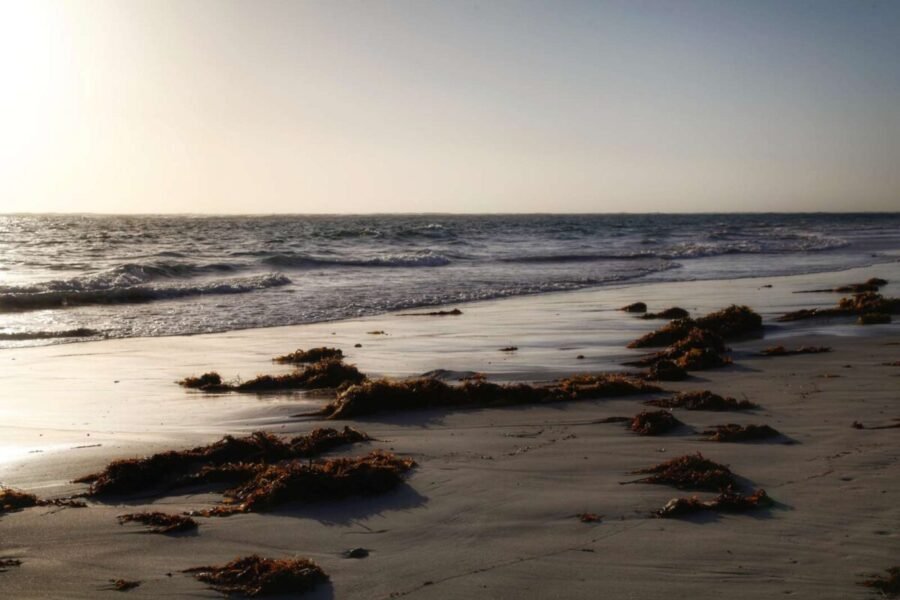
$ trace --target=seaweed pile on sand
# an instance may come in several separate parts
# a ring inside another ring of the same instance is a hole
[[[728,467],[705,458],[699,453],[680,456],[648,468],[633,471],[632,474],[643,474],[648,476],[640,479],[622,483],[640,483],[668,485],[681,489],[716,491],[732,490],[736,484],[733,473]]]
[[[18,559],[0,559],[0,573],[5,572],[8,568],[14,567],[21,566],[22,561]]]
[[[317,429],[308,434],[285,440],[269,433],[257,432],[245,437],[227,436],[215,443],[187,450],[163,452],[146,457],[113,461],[101,472],[81,477],[74,482],[91,484],[87,495],[100,496],[138,493],[165,486],[177,486],[190,481],[205,468],[220,466],[228,464],[268,464],[290,459],[311,458],[331,449],[346,445],[369,440],[369,435],[346,426],[342,431],[328,428]]]
[[[746,400],[737,400],[732,397],[724,397],[707,390],[702,391],[682,392],[671,398],[656,399],[645,401],[644,404],[665,408],[682,408],[686,410],[707,411],[732,411],[757,409],[758,405]]]
[[[552,385],[536,386],[524,384],[499,384],[488,382],[481,378],[467,379],[459,385],[451,385],[432,377],[398,381],[384,379],[364,382],[347,388],[317,414],[332,419],[344,419],[390,411],[406,411],[433,408],[449,408],[499,406],[548,403],[575,400],[593,399],[659,392],[660,388],[642,380],[617,374],[583,375],[561,380]]]
[[[643,411],[631,419],[629,426],[630,430],[641,435],[651,436],[660,435],[666,433],[682,424],[679,420],[674,417],[671,412],[664,410],[657,411]]]
[[[177,382],[184,387],[209,392],[224,392],[228,391],[245,392],[263,392],[285,390],[308,389],[341,388],[364,381],[366,377],[355,366],[346,364],[338,358],[326,358],[310,364],[303,368],[281,375],[261,375],[247,381],[230,383],[225,383],[217,372],[206,373],[198,377],[189,377]]]
[[[10,488],[0,488],[0,515],[7,512],[12,512],[26,508],[37,506],[40,502],[35,495]]]
[[[148,526],[146,532],[150,533],[165,534],[181,532],[192,530],[198,527],[197,521],[187,516],[167,514],[160,512],[142,512],[122,515],[117,518],[120,524],[131,522],[135,522]]]
[[[689,312],[683,308],[677,307],[672,307],[656,313],[646,313],[641,316],[642,319],[668,319],[666,320],[679,319],[689,317]]]
[[[139,587],[142,583],[142,581],[121,579],[111,580],[110,581],[113,590],[121,592],[126,592]]]
[[[861,585],[877,590],[885,597],[893,598],[900,597],[900,566],[896,566],[887,569],[887,576],[876,575],[869,579],[861,582]]]
[[[701,501],[698,497],[682,498],[675,498],[669,501],[665,506],[654,513],[657,518],[675,518],[706,511],[723,512],[745,512],[771,506],[771,500],[763,489],[759,489],[752,494],[746,495],[729,491],[723,492],[713,499],[708,501]]]
[[[900,314],[900,298],[887,298],[876,292],[869,291],[856,294],[850,297],[846,297],[840,300],[837,307],[829,308],[823,308],[803,309],[787,313],[776,319],[781,322],[786,322],[824,317],[858,316],[861,322],[878,322],[884,319],[880,315],[889,316],[895,314]]]
[[[342,360],[344,356],[342,350],[338,348],[324,347],[317,347],[306,350],[299,349],[291,353],[273,358],[273,361],[281,364],[300,364],[315,363],[323,360],[332,359]]]
[[[371,495],[385,493],[401,484],[406,473],[416,465],[412,459],[398,457],[391,453],[376,450],[362,457],[334,458],[317,462],[289,461],[271,465],[261,469],[248,481],[224,492],[225,503],[217,507],[198,513],[204,516],[226,516],[237,513],[266,511],[288,502],[309,502],[338,499],[356,495]]]
[[[272,559],[253,555],[248,557],[238,558],[222,566],[206,566],[189,569],[184,573],[190,573],[198,580],[208,584],[214,589],[227,595],[240,594],[250,597],[256,597],[268,595],[301,594],[311,591],[318,585],[328,581],[329,577],[317,564],[306,558],[282,559]]]
[[[643,302],[635,302],[621,308],[620,310],[625,312],[634,313],[646,313],[647,309],[647,305]]]
[[[821,346],[803,346],[790,350],[781,345],[766,348],[759,353],[765,356],[787,356],[805,354],[827,353],[832,351],[831,347]]]
[[[650,332],[628,344],[628,348],[638,348],[666,346],[666,349],[625,364],[636,366],[649,366],[651,370],[648,376],[659,378],[659,367],[654,372],[654,366],[665,361],[684,371],[691,371],[715,368],[731,364],[731,358],[723,354],[729,350],[725,345],[725,339],[737,338],[760,332],[762,328],[762,318],[751,309],[745,306],[732,305],[726,308],[696,319],[686,317],[673,320],[657,330]],[[664,376],[679,377],[678,371],[663,370]]]
[[[762,440],[769,439],[782,436],[779,432],[773,428],[767,425],[758,425],[752,424],[744,426],[731,423],[732,424],[718,425],[710,430],[706,430],[702,432],[705,441],[722,442],[740,442]]]
[[[888,283],[886,280],[879,278],[869,278],[866,282],[860,283],[854,283],[827,289],[805,290],[797,291],[793,293],[851,293],[855,294],[867,292],[877,292],[882,287]]]

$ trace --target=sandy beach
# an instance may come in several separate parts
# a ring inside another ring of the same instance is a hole
[[[0,516],[0,557],[22,561],[0,574],[0,594],[12,598],[93,598],[112,594],[111,579],[140,580],[129,598],[221,597],[182,571],[255,553],[274,558],[302,556],[315,560],[331,578],[309,598],[773,598],[877,598],[861,581],[895,565],[900,551],[900,449],[897,428],[872,429],[899,417],[900,367],[886,365],[900,359],[898,324],[859,326],[851,318],[775,323],[775,316],[798,308],[834,306],[839,293],[794,294],[884,276],[884,296],[900,296],[900,263],[837,272],[787,277],[631,285],[456,305],[463,315],[438,317],[392,314],[362,319],[206,335],[112,340],[0,351],[0,483],[53,499],[86,491],[72,479],[101,469],[111,460],[188,447],[259,430],[293,436],[322,426],[351,425],[375,439],[337,452],[356,456],[380,447],[417,462],[403,486],[383,495],[287,506],[271,513],[200,519],[197,532],[177,536],[143,535],[139,527],[117,525],[116,516],[137,510],[192,511],[216,505],[222,495],[202,491],[104,501],[89,499],[87,508],[34,507]],[[661,383],[666,391],[707,390],[760,404],[754,412],[673,411],[684,426],[664,436],[642,437],[602,418],[631,415],[646,408],[641,401],[671,394],[517,407],[384,413],[351,421],[332,422],[298,415],[318,408],[328,399],[317,393],[209,394],[181,389],[174,381],[215,369],[228,379],[291,371],[270,359],[298,348],[337,346],[369,377],[436,374],[451,381],[477,371],[496,382],[542,382],[572,374],[627,370],[620,363],[641,353],[624,348],[629,341],[665,323],[638,319],[616,309],[640,299],[656,310],[678,305],[698,316],[734,303],[746,304],[764,316],[765,337],[730,343],[734,365],[694,373],[686,381]],[[708,513],[681,519],[650,518],[671,498],[693,494],[660,485],[621,485],[635,470],[696,451],[730,467],[746,490],[765,489],[774,506],[745,514]],[[700,431],[721,423],[768,424],[783,435],[771,441],[732,444],[701,441]],[[831,353],[765,358],[758,351],[777,344],[829,346]],[[345,559],[341,553],[357,546],[370,550],[366,559]],[[600,520],[584,524],[576,515],[589,511]]]

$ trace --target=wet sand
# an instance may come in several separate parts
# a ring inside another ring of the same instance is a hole
[[[642,398],[567,403],[550,406],[386,414],[348,423],[379,439],[341,453],[358,455],[374,448],[390,449],[419,463],[403,488],[383,496],[288,508],[274,513],[202,519],[197,534],[172,537],[144,535],[116,523],[116,515],[146,508],[177,511],[209,507],[221,498],[213,493],[137,499],[117,504],[90,503],[89,509],[34,508],[0,516],[0,558],[20,558],[23,564],[0,574],[0,593],[14,598],[91,598],[105,595],[111,578],[143,581],[128,597],[220,597],[180,571],[253,553],[276,557],[300,555],[315,559],[333,579],[310,598],[561,598],[878,597],[857,582],[899,563],[900,429],[853,429],[854,421],[878,426],[900,416],[900,368],[883,365],[900,359],[900,328],[897,324],[862,327],[845,320],[776,324],[772,317],[790,309],[836,304],[840,294],[792,294],[882,276],[890,281],[884,295],[900,296],[900,265],[894,264],[845,272],[781,278],[627,286],[460,305],[463,315],[438,317],[392,315],[332,323],[185,337],[108,341],[0,351],[0,482],[52,498],[85,490],[70,479],[102,468],[109,460],[211,442],[224,435],[261,430],[295,435],[329,423],[291,417],[325,402],[307,394],[227,395],[186,392],[172,382],[215,368],[227,378],[288,371],[270,358],[295,349],[324,345],[342,347],[349,361],[370,375],[409,376],[443,368],[456,374],[480,370],[496,381],[541,381],[572,373],[622,369],[621,361],[634,355],[624,344],[665,321],[643,321],[614,309],[640,299],[656,311],[677,304],[699,315],[737,301],[757,309],[766,321],[766,337],[732,344],[735,365],[664,385],[669,390],[705,389],[761,404],[761,410],[745,413],[674,412],[688,427],[669,436],[641,437],[597,419],[640,412]],[[759,513],[672,520],[647,518],[671,498],[689,494],[663,486],[619,485],[631,471],[695,451],[731,467],[749,487],[766,489],[777,505]],[[770,424],[794,443],[719,444],[699,441],[700,429],[725,422]],[[763,358],[757,351],[774,344],[832,346],[833,353]],[[368,559],[344,559],[339,553],[358,545],[372,550]],[[586,511],[603,515],[600,523],[582,524],[574,515]]]

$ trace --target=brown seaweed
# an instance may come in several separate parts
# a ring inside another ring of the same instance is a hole
[[[650,366],[647,375],[648,379],[659,381],[682,381],[688,377],[688,372],[683,368],[674,362],[665,359],[658,361]]]
[[[666,408],[682,408],[686,410],[711,411],[751,410],[759,407],[755,404],[746,400],[737,400],[731,397],[724,397],[706,390],[702,391],[682,392],[671,398],[657,399],[646,401],[645,404]]]
[[[646,313],[640,317],[644,319],[679,319],[689,317],[689,312],[683,308],[677,307],[672,307],[656,313]]]
[[[193,574],[196,579],[208,584],[214,589],[225,594],[242,594],[249,597],[280,594],[302,594],[310,591],[318,585],[328,581],[329,577],[316,563],[306,558],[284,559],[271,559],[253,555],[248,557],[238,558],[222,566],[206,566],[189,569],[184,572]]]
[[[158,453],[148,457],[113,461],[101,472],[81,477],[76,482],[90,484],[89,495],[96,496],[116,494],[129,494],[149,490],[164,484],[173,484],[200,471],[205,467],[244,462],[259,463],[271,463],[294,458],[306,458],[316,456],[329,449],[371,439],[364,433],[346,426],[342,431],[328,428],[317,429],[304,436],[299,436],[287,441],[265,432],[255,432],[249,436],[238,438],[229,435],[216,443],[187,450]]]
[[[865,292],[840,299],[837,307],[831,308],[825,308],[803,309],[787,313],[778,318],[778,321],[785,322],[823,317],[859,316],[871,313],[882,314],[900,314],[900,298],[887,298],[876,292]]]
[[[692,371],[712,369],[732,364],[732,359],[719,353],[711,348],[692,348],[678,358],[675,362],[677,366],[687,371]]]
[[[300,349],[288,354],[274,358],[272,361],[283,364],[296,364],[313,363],[328,359],[342,359],[344,355],[341,349],[323,346],[304,350]]]
[[[115,591],[126,592],[136,588],[140,586],[142,582],[134,580],[116,579],[118,580],[109,580],[112,586]]]
[[[622,311],[632,313],[644,313],[647,311],[647,307],[646,303],[642,302],[635,302],[621,308]]]
[[[689,318],[674,320],[660,328],[654,331],[650,332],[628,344],[628,348],[641,348],[646,347],[669,346],[686,337],[695,328],[695,324],[693,320]]]
[[[669,411],[663,410],[658,411],[644,411],[635,416],[631,421],[629,428],[634,432],[643,435],[653,436],[663,434],[682,424]]]
[[[408,313],[402,313],[398,316],[459,316],[464,313],[459,309],[453,309],[451,310],[443,310],[426,312]]]
[[[781,435],[778,431],[767,425],[756,425],[752,424],[744,426],[731,423],[733,424],[718,425],[712,430],[703,431],[702,435],[706,436],[705,441],[724,442],[739,442],[760,440],[773,438]]]
[[[216,372],[208,372],[196,377],[187,377],[179,381],[178,384],[184,387],[192,389],[210,390],[217,389],[223,386],[223,381],[220,375]]]
[[[565,379],[554,385],[538,386],[523,384],[495,384],[480,378],[467,379],[460,385],[451,385],[432,377],[398,381],[384,379],[366,382],[352,386],[341,393],[319,413],[331,419],[344,419],[390,411],[404,411],[434,408],[519,405],[602,398],[655,392],[662,391],[658,387],[641,380],[617,374],[601,375],[583,375]]]
[[[760,508],[771,506],[772,502],[764,490],[760,489],[750,495],[744,495],[729,491],[723,492],[713,500],[703,501],[696,497],[672,499],[662,508],[654,513],[657,518],[675,518],[703,511],[730,512],[744,512]]]
[[[787,356],[805,354],[825,353],[833,351],[830,347],[822,346],[802,346],[795,349],[789,350],[783,346],[779,345],[766,348],[759,353],[766,356]]]
[[[887,324],[892,322],[892,318],[890,314],[882,313],[863,313],[858,318],[858,324],[862,325],[883,324]]]
[[[699,452],[678,457],[651,467],[634,471],[633,474],[646,474],[650,476],[627,483],[641,483],[670,485],[680,489],[690,489],[714,491],[720,491],[732,489],[736,484],[733,473],[728,467],[705,458]]]
[[[602,517],[595,513],[586,512],[582,513],[579,513],[576,515],[582,523],[590,523],[599,522]]]
[[[0,488],[0,514],[7,512],[12,512],[39,505],[41,503],[35,495],[10,488]]]
[[[361,382],[366,378],[355,366],[344,363],[338,359],[326,359],[307,366],[303,369],[282,375],[262,375],[250,380],[233,385],[231,389],[241,392],[253,392],[295,389],[311,389],[336,388]]]
[[[148,532],[153,533],[164,534],[180,532],[192,530],[198,528],[198,523],[190,517],[182,515],[175,515],[158,512],[142,512],[121,515],[117,518],[120,524],[128,522],[135,522],[140,523],[149,527]]]
[[[292,461],[267,466],[246,483],[225,491],[225,504],[200,513],[206,516],[227,516],[236,513],[266,511],[288,502],[309,502],[338,499],[355,495],[369,495],[385,493],[402,483],[405,473],[414,467],[416,462],[411,459],[398,457],[391,453],[376,450],[362,457],[328,459],[320,462]]]
[[[758,333],[762,331],[762,317],[747,306],[732,305],[728,307],[696,319],[696,323],[698,327],[712,332],[727,340]]]
[[[884,597],[894,598],[900,596],[900,566],[896,566],[887,569],[887,576],[875,575],[870,579],[861,582],[861,585],[878,590]]]
[[[1,573],[12,567],[21,566],[22,561],[18,559],[0,559],[0,573]]]

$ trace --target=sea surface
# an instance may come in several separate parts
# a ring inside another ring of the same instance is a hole
[[[760,277],[836,270],[900,259],[900,213],[883,214],[525,215],[460,216],[442,215],[394,216],[58,216],[0,215],[0,348],[115,337],[178,335],[341,319],[397,310],[509,296],[651,281]]]

